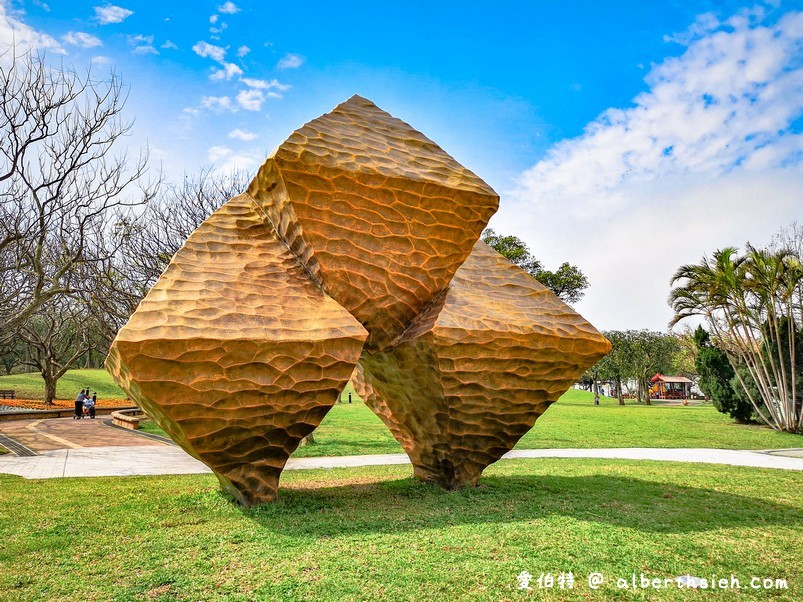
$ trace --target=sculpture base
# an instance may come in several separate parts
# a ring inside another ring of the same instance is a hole
[[[436,467],[418,465],[414,465],[414,477],[418,480],[425,483],[436,485],[444,489],[451,491],[476,487],[484,467],[479,465],[470,467],[456,467],[447,461]]]

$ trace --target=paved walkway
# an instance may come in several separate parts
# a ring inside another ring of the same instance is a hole
[[[109,416],[98,416],[95,420],[87,417],[77,420],[66,418],[57,418],[7,421],[0,423],[0,434],[10,438],[37,453],[57,450],[91,448],[113,446],[138,447],[164,445],[135,433],[106,426],[102,423]]]
[[[152,475],[209,473],[210,469],[175,446],[146,438],[140,434],[107,426],[99,419],[93,420],[51,419],[0,423],[0,435],[5,435],[32,449],[38,455],[22,457],[9,454],[0,456],[0,473],[15,474],[29,479],[67,477]],[[504,458],[590,458],[669,461],[729,465],[803,471],[803,450],[752,451],[705,449],[622,448],[618,449],[549,449],[515,450],[506,454]],[[372,455],[289,459],[286,469],[307,469],[410,464],[406,454]]]

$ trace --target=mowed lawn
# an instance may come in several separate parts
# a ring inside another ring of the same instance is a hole
[[[93,392],[97,392],[99,399],[125,399],[126,395],[116,384],[111,377],[105,370],[97,369],[79,369],[68,371],[57,383],[56,399],[74,400],[79,391],[87,387]],[[43,399],[44,385],[41,375],[36,373],[0,375],[0,389],[5,389],[15,390],[15,396],[19,399],[28,399],[39,400]]]
[[[242,510],[220,493],[212,475],[31,480],[0,474],[0,599],[84,601],[185,600],[281,601],[434,600],[734,600],[803,600],[803,476],[800,472],[672,463],[564,459],[502,460],[487,470],[478,488],[450,493],[412,480],[408,466],[284,472],[278,503]],[[737,577],[743,590],[679,591],[675,585],[660,589],[617,588],[617,578],[630,583],[633,576],[664,580],[687,574],[708,579]],[[573,589],[539,589],[536,579],[542,574],[571,573],[576,578]],[[531,593],[517,589],[517,577],[525,570],[534,576]],[[754,578],[774,580],[771,592],[749,588]],[[591,590],[587,583],[590,573],[601,573],[605,580],[599,591]],[[776,580],[785,580],[786,589],[774,589]]]
[[[518,449],[539,448],[647,447],[707,447],[731,449],[758,449],[803,448],[803,436],[780,433],[759,425],[739,425],[708,404],[691,406],[665,405],[644,406],[628,399],[626,406],[619,406],[615,399],[601,397],[601,406],[594,406],[592,393],[571,389],[538,420],[534,427],[518,444]],[[340,397],[344,402],[335,405],[314,434],[316,443],[297,450],[294,455],[300,457],[393,453],[401,452],[401,448],[378,418],[352,393],[352,404],[347,403],[349,388]],[[104,370],[73,370],[59,382],[58,397],[71,400],[81,388],[88,386],[99,394],[99,399],[125,398],[124,394]],[[36,374],[0,376],[0,388],[16,389],[18,397],[41,398],[41,378]],[[162,433],[153,423],[147,430]]]
[[[646,406],[630,401],[621,407],[615,399],[601,398],[601,406],[593,406],[593,394],[572,388],[543,415],[517,445],[517,449],[556,448],[676,447],[689,448],[756,449],[803,448],[803,436],[776,432],[769,428],[756,425],[739,425],[708,404],[696,406],[658,405]],[[363,403],[341,404],[334,405],[314,434],[316,443],[298,449],[293,457],[396,453],[403,451],[378,418]]]
[[[689,574],[706,579],[739,579],[739,600],[803,600],[803,472],[692,464],[574,459],[501,460],[486,470],[477,488],[451,493],[413,480],[410,466],[284,472],[277,503],[244,510],[221,493],[213,475],[28,480],[0,474],[0,600],[183,600],[579,600],[622,600],[735,599],[737,591],[719,588],[691,593],[663,580]],[[764,427],[737,425],[710,406],[623,406],[605,397],[599,407],[588,392],[571,390],[547,411],[518,447],[714,447],[752,449],[803,447],[803,437],[776,433]],[[316,443],[296,450],[295,456],[345,455],[402,451],[378,418],[353,395],[354,404],[336,403],[315,434]],[[573,573],[574,587],[541,587],[538,576]],[[640,587],[642,575],[669,585],[660,589],[632,589],[633,576]],[[531,591],[519,590],[517,577],[525,571],[532,575]],[[604,575],[600,590],[588,588],[591,573]],[[762,590],[766,578],[780,587]]]

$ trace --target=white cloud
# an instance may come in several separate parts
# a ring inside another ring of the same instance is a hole
[[[215,14],[209,17],[209,23],[211,24],[216,24],[219,18],[219,15]]]
[[[498,231],[514,233],[529,242],[534,254],[550,268],[567,259],[587,272],[592,286],[577,308],[601,328],[663,328],[672,316],[666,301],[671,276],[682,263],[694,262],[720,246],[766,242],[774,231],[794,220],[803,222],[803,136],[791,127],[803,114],[803,13],[789,13],[774,25],[765,25],[755,12],[722,22],[703,16],[686,33],[673,36],[670,41],[687,45],[685,53],[655,65],[646,78],[649,89],[635,98],[631,109],[609,109],[588,125],[581,136],[555,144],[540,162],[520,176],[519,185],[492,223]]]
[[[300,55],[291,53],[287,53],[277,64],[277,68],[282,69],[291,69],[300,67],[305,61],[304,57]]]
[[[260,111],[265,98],[265,97],[262,91],[258,89],[251,89],[249,90],[243,90],[238,93],[236,99],[240,107],[249,111]]]
[[[209,148],[207,152],[208,160],[212,162],[216,162],[233,154],[233,150],[225,146],[214,146]]]
[[[241,58],[247,55],[251,50],[248,46],[244,45],[241,45],[237,50],[237,56]]]
[[[152,46],[145,45],[143,46],[139,46],[133,49],[132,52],[133,54],[142,55],[146,55],[150,54],[152,55],[156,55],[160,54],[156,48]]]
[[[96,36],[83,32],[75,32],[71,31],[61,37],[63,41],[69,44],[86,48],[90,48],[102,46],[102,41]]]
[[[214,164],[214,172],[221,174],[227,174],[236,171],[253,171],[260,163],[264,158],[256,151],[249,151],[235,152],[231,148],[224,146],[213,146],[208,149],[207,154],[208,160]]]
[[[233,77],[242,75],[243,73],[242,69],[237,65],[232,63],[223,63],[223,69],[214,69],[208,79],[215,81],[229,80]]]
[[[286,91],[290,89],[290,85],[280,83],[278,80],[274,79],[268,81],[260,79],[250,78],[242,78],[240,81],[249,87],[264,90],[275,89],[281,91]]]
[[[263,89],[267,89],[269,86],[268,82],[264,80],[252,78],[244,78],[240,81],[246,85],[252,88]]]
[[[161,46],[162,49],[178,49],[178,47],[176,44],[169,40],[168,40],[163,44]]]
[[[215,26],[209,28],[209,32],[212,34],[214,39],[219,39],[218,35],[228,28],[228,24],[222,21],[218,27],[213,27]]]
[[[206,96],[201,99],[201,107],[209,109],[219,112],[224,111],[233,111],[237,109],[233,104],[230,97],[226,96],[219,97],[213,96]],[[185,111],[189,111],[186,108]]]
[[[125,8],[108,4],[100,7],[94,7],[96,20],[102,25],[109,24],[120,23],[133,14],[133,11]]]
[[[132,51],[133,54],[142,55],[156,55],[160,54],[157,49],[153,46],[154,36],[152,35],[137,34],[135,35],[128,35],[127,37],[129,44],[136,46]]]
[[[686,31],[675,33],[671,35],[664,35],[663,40],[668,43],[672,42],[687,46],[696,39],[709,34],[717,29],[720,25],[719,21],[713,13],[704,13],[696,17],[694,22]]]
[[[65,50],[57,40],[47,34],[37,31],[13,16],[8,14],[4,3],[0,2],[0,48],[9,48],[15,45],[18,55],[30,50],[46,50],[59,54],[65,54]],[[10,62],[11,53],[0,54],[0,62],[5,63]]]
[[[240,8],[236,6],[233,2],[227,1],[222,5],[218,7],[218,11],[222,13],[229,14],[234,14],[240,11]]]
[[[210,57],[214,60],[222,63],[225,58],[226,51],[224,48],[210,44],[204,41],[200,41],[191,48],[196,54],[204,58]]]
[[[234,139],[245,141],[250,141],[257,138],[257,134],[249,131],[243,130],[238,128],[228,133],[228,137]]]
[[[154,40],[154,35],[149,35],[137,34],[135,35],[129,35],[128,38],[129,43],[133,45],[152,45]]]

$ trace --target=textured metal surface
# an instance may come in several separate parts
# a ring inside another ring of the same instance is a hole
[[[538,417],[581,376],[585,369],[610,350],[610,343],[585,320],[524,271],[509,262],[482,242],[478,242],[469,258],[457,272],[447,292],[408,329],[392,350],[364,356],[361,361],[362,371],[352,379],[376,414],[383,420],[411,458],[417,478],[449,488],[475,484],[483,469],[506,453],[532,427]]]
[[[498,196],[490,187],[419,132],[360,97],[355,97],[296,131],[267,160],[245,193],[229,201],[192,235],[113,343],[106,365],[118,382],[183,448],[213,468],[223,486],[245,504],[275,500],[280,472],[303,436],[313,432],[349,379],[410,455],[417,478],[452,488],[475,484],[483,469],[506,453],[555,399],[611,346],[589,323],[527,274],[476,240],[498,205]]]
[[[363,98],[355,97],[293,133],[266,162],[248,190],[295,252],[304,258],[327,292],[369,330],[368,350],[387,347],[438,292],[444,289],[469,253],[488,220],[498,208],[498,195],[486,184],[422,134]]]
[[[105,364],[122,388],[186,451],[212,467],[224,488],[247,505],[274,500],[279,477],[286,461],[304,436],[312,432],[334,403],[357,363],[367,333],[359,323],[312,282],[295,257],[280,243],[272,229],[264,224],[251,200],[244,194],[225,204],[191,236],[115,340]]]

